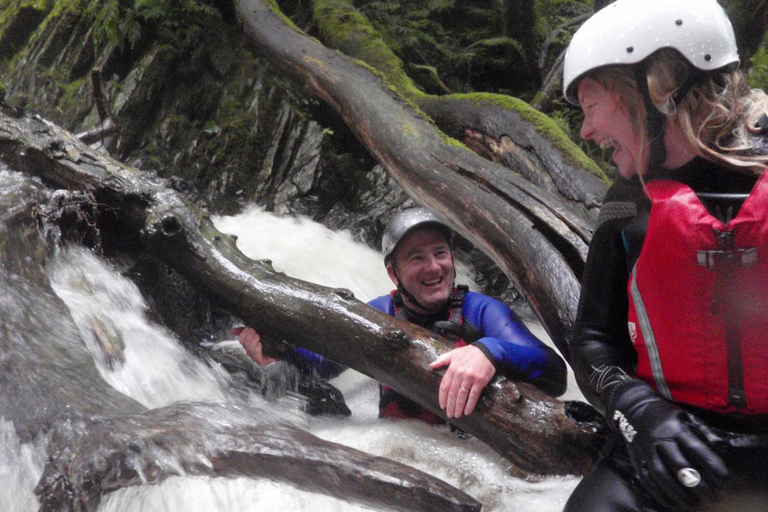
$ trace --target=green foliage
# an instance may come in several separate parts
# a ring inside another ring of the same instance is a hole
[[[748,75],[750,86],[756,88],[768,91],[768,50],[765,41],[763,45],[755,54],[751,60],[751,67]]]
[[[463,34],[452,31],[448,26],[453,18],[456,4],[455,0],[412,0],[408,2],[367,0],[363,0],[355,4],[386,41],[392,51],[405,62],[420,65],[428,65],[437,68],[442,76],[460,75],[482,50],[468,48],[475,40],[468,41]]]
[[[87,11],[100,21],[94,32],[97,45],[106,44],[122,49],[127,45],[132,48],[138,43],[146,29],[151,29],[161,43],[187,41],[203,29],[210,26],[212,22],[220,19],[219,11],[202,0],[135,0],[131,3],[120,0],[102,0],[91,3]]]
[[[505,70],[509,64],[508,55],[525,55],[525,50],[521,43],[514,39],[501,36],[503,37],[495,37],[481,40],[471,44],[468,48],[470,50],[479,50],[478,54],[487,53],[489,57],[486,57],[487,64]],[[502,55],[502,58],[494,58],[495,55]]]
[[[0,14],[12,9],[17,9],[30,8],[42,10],[49,10],[55,0],[0,0]]]
[[[441,80],[455,92],[472,92],[477,91],[505,93],[531,98],[540,84],[537,50],[557,26],[590,8],[588,0],[535,0],[534,23],[520,18],[516,9],[522,8],[518,0],[407,0],[356,0],[355,5],[381,35],[389,47],[404,62],[406,70],[416,66],[429,66],[435,68]],[[570,30],[562,32],[547,61],[550,65],[570,38]]]

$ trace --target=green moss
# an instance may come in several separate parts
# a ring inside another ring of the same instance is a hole
[[[38,0],[36,1],[11,2],[6,6],[0,6],[0,61],[6,61],[13,57],[24,45],[39,22],[51,8],[50,1]]]
[[[92,13],[104,0],[52,0],[49,2],[50,6],[50,12],[47,20],[53,20],[65,14],[82,15]]]
[[[61,95],[57,103],[57,109],[65,114],[68,119],[66,125],[71,126],[75,120],[83,118],[91,108],[91,104],[86,102],[86,95],[84,92],[88,86],[89,88],[91,84],[83,78],[61,86]]]
[[[300,33],[304,33],[300,28],[293,23],[293,21],[284,14],[275,0],[263,0],[263,3],[275,14],[288,26]]]
[[[472,152],[471,150],[458,140],[454,138],[450,137],[441,131],[438,130],[441,137],[444,143],[451,146],[468,151]]]
[[[751,57],[751,65],[748,72],[748,79],[751,87],[764,90],[768,90],[768,48],[767,50],[765,42],[762,47]]]
[[[377,70],[386,82],[407,98],[416,99],[424,95],[406,73],[402,62],[391,50],[381,36],[368,21],[348,0],[314,0],[313,4],[315,20],[324,43],[341,51],[349,56],[365,62],[371,67]]]
[[[485,93],[475,93],[471,94],[460,94],[449,96],[455,99],[469,101],[476,104],[494,106],[513,111],[526,121],[532,124],[535,130],[544,137],[551,141],[555,147],[566,157],[571,164],[589,171],[598,176],[605,182],[609,181],[603,170],[576,145],[551,118],[534,109],[527,103],[517,98],[504,95]]]
[[[250,112],[240,99],[231,94],[225,94],[222,98],[215,119],[210,119],[199,125],[189,128],[197,132],[198,146],[197,152],[206,163],[200,176],[194,178],[205,183],[217,178],[225,168],[234,175],[231,180],[234,189],[244,189],[249,196],[258,185],[253,178],[257,173],[265,159],[271,145],[270,135],[266,129],[257,129],[264,120],[277,118],[277,112],[272,110],[279,102],[267,104],[266,99],[259,103],[258,112]]]
[[[0,8],[2,11],[11,10],[32,9],[42,11],[47,11],[51,9],[57,1],[55,0],[24,0],[20,2],[17,0],[7,0],[3,1],[0,1]]]

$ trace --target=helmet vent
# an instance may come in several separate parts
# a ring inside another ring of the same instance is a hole
[[[712,56],[710,54],[706,54],[704,57],[705,61],[709,62],[710,60],[711,62]]]
[[[627,53],[632,53],[634,51],[634,47],[632,46],[630,46],[626,48]]]
[[[675,20],[677,21],[675,22],[677,26],[681,26],[683,24],[683,20],[681,19],[677,19],[679,20]]]

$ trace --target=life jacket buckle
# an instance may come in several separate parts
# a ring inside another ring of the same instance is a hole
[[[739,263],[742,268],[748,268],[757,264],[758,258],[758,251],[756,247],[738,249],[734,248],[734,233],[732,230],[728,231],[722,231],[715,229],[715,233],[718,249],[714,250],[697,250],[697,259],[699,266],[710,269],[714,269],[718,261],[722,263],[728,262],[729,264]]]
[[[714,270],[717,260],[726,258],[730,259],[736,257],[738,258],[742,268],[748,268],[757,264],[758,260],[758,252],[757,248],[748,248],[729,251],[713,250],[709,251],[701,250],[697,251],[697,259],[699,266]]]

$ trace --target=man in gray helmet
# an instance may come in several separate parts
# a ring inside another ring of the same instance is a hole
[[[498,372],[512,379],[529,381],[555,397],[561,395],[566,390],[566,367],[561,357],[532,334],[510,308],[499,301],[456,285],[451,229],[437,216],[422,208],[409,208],[398,213],[390,220],[383,234],[382,249],[388,274],[396,288],[390,293],[370,301],[370,305],[381,311],[424,327],[443,336],[456,345],[456,349],[441,356],[431,364],[432,369],[448,366],[439,390],[439,403],[448,418],[457,418],[472,412],[483,389]],[[380,417],[420,419],[432,424],[444,423],[442,419],[388,387],[382,386],[379,407]],[[311,368],[327,378],[340,373],[344,368],[314,353],[296,347],[291,360],[301,366]],[[247,329],[238,336],[247,352],[260,365],[272,361],[263,355],[255,331]]]
[[[369,304],[380,310],[436,332],[455,344],[457,348],[441,356],[431,364],[432,368],[448,367],[440,385],[439,403],[449,419],[472,413],[482,391],[496,373],[500,372],[512,379],[529,381],[555,397],[565,392],[566,384],[566,367],[561,357],[534,336],[508,307],[499,301],[478,293],[468,291],[465,286],[456,286],[454,259],[451,245],[452,231],[439,217],[421,207],[402,210],[392,218],[383,234],[382,249],[388,274],[396,288],[389,294],[373,300]],[[380,405],[380,417],[417,417],[431,423],[442,422],[439,418],[392,390],[382,386]]]

